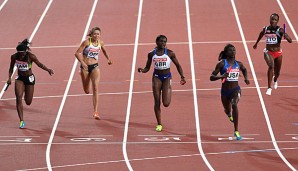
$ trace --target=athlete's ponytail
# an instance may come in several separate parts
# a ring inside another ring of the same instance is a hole
[[[17,51],[20,52],[24,52],[32,50],[28,47],[32,44],[30,43],[28,39],[24,39],[21,43],[20,41],[18,45],[16,48]]]
[[[219,56],[218,57],[219,62],[221,59],[227,59],[227,57],[226,53],[228,49],[228,48],[232,47],[235,48],[234,45],[230,44],[227,44],[224,48],[224,50],[220,52]]]

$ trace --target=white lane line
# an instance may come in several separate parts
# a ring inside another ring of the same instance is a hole
[[[286,17],[284,18],[288,21],[287,22],[291,29],[293,34],[294,34],[296,41],[298,40],[298,37],[296,32],[287,14],[280,0],[277,0],[277,2],[280,7],[282,11],[284,16]]]
[[[49,139],[46,151],[46,160],[47,166],[49,171],[52,171],[52,168],[50,160],[50,153],[51,147],[56,130],[60,119],[65,102],[70,88],[75,71],[78,61],[79,60],[75,59],[70,76],[65,90],[57,116]],[[82,39],[82,41],[84,40],[88,32],[92,18],[94,14],[98,0],[94,0],[93,6],[88,19],[85,29]]]
[[[1,5],[0,7],[0,11],[1,11],[7,2],[9,0],[5,0]]]
[[[250,67],[251,69],[255,84],[256,85],[259,98],[262,108],[266,121],[269,132],[274,146],[276,151],[280,157],[284,162],[287,166],[293,170],[296,170],[287,160],[283,155],[280,150],[276,141],[273,130],[271,124],[266,108],[261,92],[259,86],[257,78],[255,72],[254,68],[250,55],[246,42],[242,27],[240,21],[235,3],[234,4],[234,0],[231,0],[231,2],[234,12],[238,27],[243,43]]]
[[[183,154],[185,155],[180,155],[164,156],[150,157],[142,158],[130,159],[130,161],[135,161],[154,160],[167,159],[174,158],[193,157],[197,156],[201,156],[201,154]],[[206,153],[206,155],[218,155],[227,154],[246,153],[252,153],[271,152],[275,150],[276,149],[261,149],[257,150],[250,150],[232,151],[227,151],[210,153]],[[106,161],[87,163],[72,164],[66,165],[54,166],[52,167],[56,169],[60,168],[75,167],[79,166],[94,165],[104,164],[115,163],[120,163],[125,161],[123,160],[113,160],[111,161]],[[36,168],[28,169],[16,170],[19,171],[27,171],[44,170],[48,168],[44,167],[39,167],[41,168]],[[298,148],[283,148],[280,150],[298,150]]]
[[[122,95],[129,94],[129,92],[115,92],[113,93],[98,93],[99,96],[106,95]],[[64,96],[62,95],[58,95],[54,96],[46,96],[32,97],[35,99],[54,98],[60,98]],[[71,95],[66,95],[69,97],[76,97],[89,96],[93,96],[90,94],[73,94]],[[221,89],[219,88],[210,88],[206,89],[196,89],[196,91],[217,91]],[[190,92],[194,90],[192,89],[185,89],[181,90],[171,90],[174,92]],[[141,91],[137,92],[131,92],[134,94],[141,94],[152,93],[152,91]],[[298,86],[280,86],[277,88],[298,88]],[[17,98],[8,98],[4,99],[0,99],[0,101],[7,101],[14,100]],[[257,87],[241,87],[241,89],[254,89]],[[258,87],[261,89],[267,89],[267,87]]]
[[[224,41],[211,41],[193,42],[193,44],[219,44],[236,43],[242,43],[242,41],[234,40],[226,40]],[[31,47],[31,49],[46,49],[63,48],[76,48],[80,45],[70,45],[60,46],[56,46],[52,45],[54,46],[41,46]],[[132,43],[123,43],[119,44],[105,44],[105,46],[109,47],[126,46],[133,46],[136,44]],[[188,45],[188,42],[169,42],[166,44],[173,45]],[[156,44],[154,43],[140,43],[137,45],[142,46],[151,46]],[[13,50],[16,48],[14,47],[3,47],[5,48],[0,48],[0,50]],[[255,41],[256,40],[252,40],[248,41],[245,42],[249,43],[254,43]],[[285,40],[280,40],[283,42],[288,42]],[[259,41],[262,42],[266,42],[263,40]],[[294,40],[292,41],[298,41],[296,40],[292,39]]]
[[[34,37],[36,33],[39,28],[39,27],[45,16],[48,10],[51,5],[53,0],[49,0],[49,1],[39,20],[32,33],[29,39],[29,42],[31,42]],[[8,85],[6,82],[3,88],[0,93],[0,98],[1,100],[4,93],[4,91]],[[16,67],[14,67],[12,76],[13,76],[16,70]]]
[[[197,99],[196,82],[195,70],[194,66],[193,47],[192,37],[191,26],[190,16],[189,1],[187,0],[185,0],[186,11],[187,27],[188,36],[189,46],[190,57],[191,71],[192,84],[193,88],[194,107],[195,117],[196,125],[197,143],[198,148],[200,153],[203,160],[207,166],[211,171],[214,171],[213,167],[211,165],[207,159],[204,153],[201,142],[200,124],[199,120],[198,103]]]
[[[141,22],[142,10],[143,4],[143,0],[140,0],[139,4],[138,15],[136,30],[135,41],[134,45],[134,49],[132,65],[131,71],[130,84],[128,97],[127,110],[126,115],[124,132],[123,139],[123,147],[122,145],[124,159],[127,166],[130,171],[133,171],[133,169],[130,163],[127,155],[126,144],[127,144],[128,130],[130,116],[131,108],[132,96],[134,80],[135,70],[136,62],[138,47],[139,38]]]

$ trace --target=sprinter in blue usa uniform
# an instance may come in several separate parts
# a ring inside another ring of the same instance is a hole
[[[163,35],[159,35],[156,39],[156,46],[148,55],[147,63],[145,68],[138,68],[138,72],[147,73],[150,69],[152,62],[154,63],[154,70],[152,78],[152,85],[154,100],[154,108],[155,114],[157,121],[156,131],[159,132],[163,130],[161,119],[161,96],[162,98],[162,102],[165,107],[167,107],[170,105],[172,93],[171,83],[172,75],[170,71],[170,65],[172,61],[174,63],[181,77],[180,84],[183,85],[186,83],[182,68],[177,59],[175,53],[171,50],[166,48],[167,37]]]
[[[238,83],[240,72],[241,71],[244,77],[244,81],[247,85],[250,84],[247,75],[247,71],[242,62],[235,60],[236,51],[235,47],[231,44],[227,44],[224,49],[219,56],[219,61],[216,66],[210,77],[210,81],[222,80],[221,95],[221,99],[224,109],[225,114],[227,115],[229,119],[234,125],[234,135],[238,141],[242,139],[242,138],[239,132],[238,127],[238,114],[239,116],[238,107],[238,103],[240,99],[241,93],[241,89]]]

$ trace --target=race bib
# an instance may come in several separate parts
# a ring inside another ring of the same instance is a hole
[[[265,34],[266,40],[266,44],[277,44],[278,42],[277,35],[275,34]]]
[[[17,67],[19,71],[28,71],[29,69],[29,67],[28,62],[25,62],[16,60],[16,67]]]
[[[234,69],[230,69],[232,70],[229,72],[228,78],[227,76],[227,81],[238,81],[240,73],[238,68]]]
[[[90,49],[87,56],[90,58],[97,58],[99,54],[99,49],[91,49],[90,47]]]
[[[167,58],[156,58],[154,59],[153,60],[154,64],[154,68],[160,70],[167,69]]]
[[[29,76],[28,80],[29,78],[29,82],[33,83],[35,80],[35,79],[34,75],[30,75],[32,76]]]

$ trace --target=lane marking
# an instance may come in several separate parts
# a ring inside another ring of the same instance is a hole
[[[193,42],[193,44],[219,44],[236,43],[242,43],[242,41],[232,40],[228,40],[224,41],[207,41],[197,42]],[[62,48],[76,48],[80,45],[79,44],[77,45],[73,45],[49,46],[41,46],[29,47],[32,49],[45,49]],[[134,46],[134,43],[124,43],[122,44],[106,44],[104,45],[108,47],[125,46]],[[172,45],[188,45],[188,42],[167,42],[167,44]],[[137,45],[142,46],[148,46],[157,45],[154,43],[140,43]],[[0,48],[0,50],[15,50],[15,47],[2,47],[4,48]],[[254,40],[250,40],[245,42],[249,43],[253,43],[256,41]],[[283,42],[288,42],[285,40],[280,40]],[[265,40],[261,40],[260,42],[265,42]],[[294,40],[292,41],[298,41],[296,40],[292,39]]]
[[[194,63],[193,47],[191,27],[190,12],[189,5],[189,1],[187,0],[185,0],[186,17],[187,23],[187,30],[188,38],[190,61],[191,71],[191,75],[193,90],[193,98],[195,117],[196,127],[197,143],[198,149],[200,153],[203,160],[208,168],[212,171],[214,171],[213,167],[211,165],[205,155],[204,152],[201,142],[200,122],[199,118],[198,103],[197,97],[198,97],[196,89],[196,79]]]
[[[236,140],[236,137],[219,137],[218,140],[220,141],[227,140],[232,141]],[[242,138],[241,142],[243,140],[254,140],[255,138],[242,137]],[[239,141],[239,142],[240,142],[240,141]]]
[[[140,0],[139,2],[138,15],[136,28],[135,39],[134,48],[132,65],[131,70],[131,74],[130,81],[128,98],[126,116],[125,121],[125,125],[123,138],[123,142],[122,149],[125,162],[127,166],[130,171],[134,171],[133,170],[128,158],[126,146],[128,134],[129,119],[130,119],[131,106],[134,82],[135,78],[134,80],[136,62],[138,47],[140,31],[141,20],[142,16],[143,0]]]
[[[115,92],[113,93],[98,93],[99,96],[106,95],[120,95],[129,94],[129,92]],[[55,95],[51,96],[40,96],[32,97],[35,99],[52,98],[60,98],[64,96],[62,95]],[[91,95],[93,94],[70,94],[66,96],[69,97],[93,96]],[[216,91],[221,89],[219,88],[210,88],[206,89],[196,89],[196,91]],[[194,91],[191,89],[184,89],[180,90],[171,90],[174,92],[189,92]],[[131,92],[134,94],[141,94],[152,93],[152,91],[141,91],[137,92]],[[298,86],[280,86],[277,88],[298,88]],[[5,101],[14,100],[17,98],[8,98],[4,99],[0,99],[0,101]],[[256,87],[243,87],[240,89],[256,89]],[[267,87],[260,87],[260,89],[267,89]]]
[[[211,134],[213,135],[209,135],[212,136],[218,137],[221,136],[230,136],[233,134]],[[261,134],[242,134],[240,135],[247,136],[258,136]]]
[[[73,79],[75,71],[78,61],[79,60],[75,59],[70,76],[69,75],[69,80],[66,87],[61,103],[60,107],[59,108],[55,122],[53,127],[51,133],[46,150],[46,159],[47,167],[49,171],[52,171],[51,160],[50,156],[51,144],[52,144],[55,133],[60,119],[64,105],[66,101],[67,95],[69,91],[72,82],[71,80]],[[92,18],[94,14],[94,13],[98,0],[94,0],[94,2],[91,9],[87,23],[85,28],[84,33],[82,37],[81,42],[85,39],[86,36],[91,23]]]
[[[5,0],[1,5],[0,7],[0,11],[1,11],[7,2],[9,0]]]
[[[284,16],[287,21],[288,25],[290,26],[291,30],[295,37],[295,38],[297,42],[298,37],[296,32],[287,14],[280,0],[277,0],[277,2],[279,6],[282,11]]]
[[[192,157],[196,156],[200,156],[202,155],[197,153],[195,154],[188,154],[180,155],[162,156],[152,157],[140,158],[130,159],[130,161],[138,161],[153,160],[168,159],[175,158]],[[220,152],[206,153],[206,155],[222,155],[227,154],[246,153],[256,153],[273,152],[276,150],[274,149],[262,149],[258,150],[250,150],[232,151],[226,151]],[[85,163],[73,164],[65,165],[53,166],[54,169],[60,168],[73,167],[79,166],[94,165],[105,164],[114,163],[118,163],[125,162],[125,160],[112,160],[108,161],[104,161]],[[16,170],[19,171],[27,171],[44,170],[48,168],[44,167],[39,167],[41,168],[36,168],[28,169]],[[284,151],[287,150],[298,150],[298,148],[282,148],[280,149]]]
[[[46,7],[38,21],[38,22],[33,31],[29,39],[29,42],[31,42],[40,26],[48,10],[51,5],[53,0],[49,0],[49,1]],[[4,91],[8,85],[6,82],[0,93],[0,98],[1,100],[4,93]],[[16,71],[17,67],[15,65],[13,71],[13,72],[11,76],[12,78],[13,76]]]
[[[248,61],[251,69],[251,72],[253,76],[255,84],[256,85],[259,98],[265,118],[270,135],[271,138],[275,149],[278,154],[287,166],[293,170],[296,170],[288,161],[283,155],[280,150],[277,143],[276,142],[275,136],[272,128],[268,113],[260,90],[259,85],[257,78],[251,58],[246,42],[242,27],[238,14],[236,6],[234,0],[231,0],[231,5],[232,5],[235,16],[235,18],[237,22],[238,27],[246,54],[247,54]]]
[[[154,136],[159,137],[160,136],[167,137],[180,136],[178,137],[183,136],[187,136],[185,135],[178,135],[172,134],[174,135],[136,135],[139,136],[147,136],[145,137],[150,136]]]

